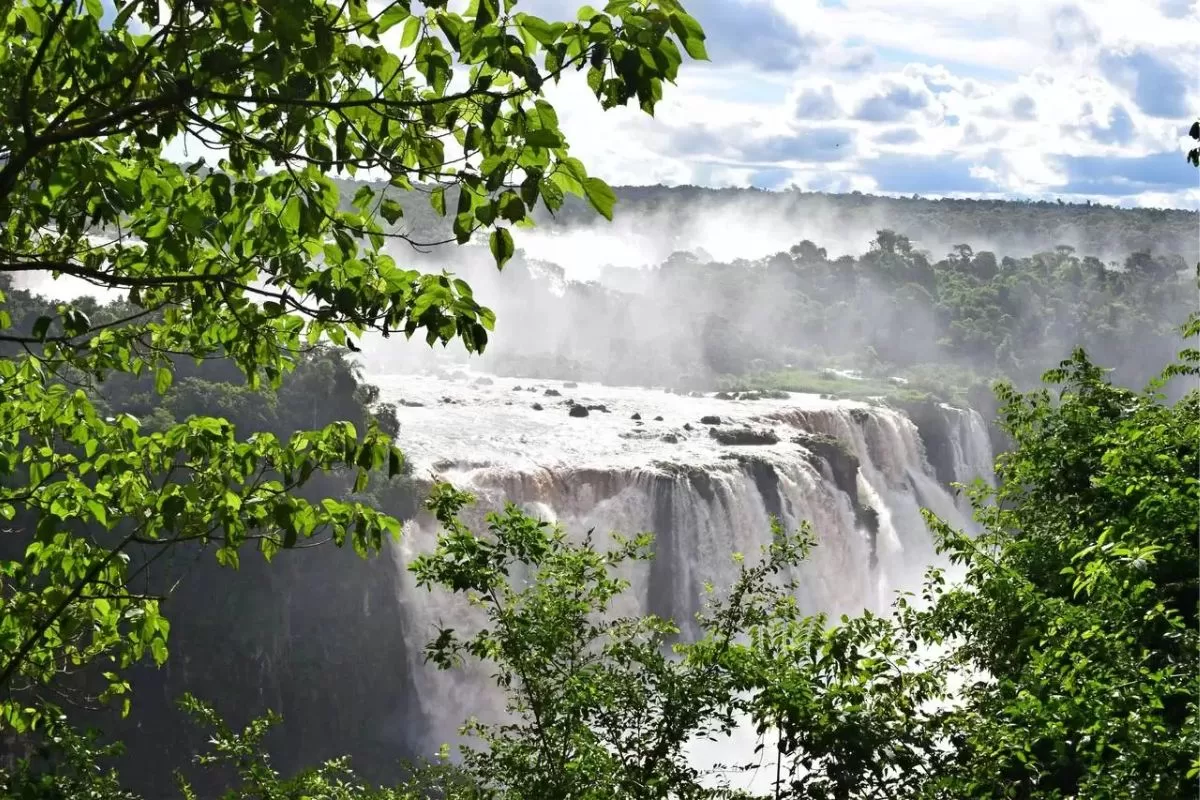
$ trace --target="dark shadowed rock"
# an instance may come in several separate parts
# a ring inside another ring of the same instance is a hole
[[[667,433],[661,437],[661,440],[668,443],[676,444],[679,442],[679,438],[676,434],[672,433]]]
[[[748,427],[738,428],[718,428],[714,427],[709,429],[709,435],[723,445],[773,445],[778,443],[779,438],[773,431],[765,429],[754,430]]]
[[[424,403],[416,401],[412,401],[404,399],[400,399],[398,402],[399,405],[403,407],[424,407]]]
[[[543,410],[543,406],[539,403],[533,403],[532,405],[532,409],[538,411],[539,411]]]
[[[610,413],[606,405],[602,404],[587,405],[586,408],[590,411],[598,411],[602,413]]]
[[[683,425],[683,429],[689,431],[693,430],[692,425],[691,427],[690,423],[686,423]]]
[[[522,388],[520,385],[516,385],[512,387],[511,391],[523,391],[523,386]]]
[[[711,415],[706,415],[701,418],[700,423],[706,425],[718,425],[722,424],[721,418],[719,416]]]
[[[658,421],[660,422],[664,420],[665,419],[661,416],[656,416],[655,418],[654,416],[654,421]]]
[[[579,405],[573,405],[569,410],[569,415],[572,417],[588,417],[590,412],[587,407]]]
[[[631,417],[632,420],[641,420],[642,418],[640,414],[635,412]]]
[[[561,396],[561,393],[557,390],[551,388],[544,391],[544,396],[551,397],[556,397]]]

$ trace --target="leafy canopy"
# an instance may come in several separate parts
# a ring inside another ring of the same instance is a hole
[[[484,349],[495,319],[460,279],[404,269],[389,243],[417,244],[402,229],[403,196],[425,195],[436,211],[453,214],[454,242],[486,232],[498,267],[513,254],[512,226],[528,223],[536,202],[553,211],[574,193],[611,218],[614,194],[572,155],[542,89],[572,72],[586,72],[587,85],[605,109],[635,101],[650,114],[687,55],[705,59],[702,30],[675,0],[613,0],[602,11],[585,7],[574,22],[551,22],[517,11],[513,0],[473,0],[461,15],[434,1],[415,13],[408,0],[378,5],[361,0],[128,0],[107,11],[100,0],[20,0],[0,6],[0,78],[9,88],[0,101],[0,254],[0,518],[11,521],[20,550],[0,553],[0,723],[21,728],[40,718],[37,687],[104,655],[108,695],[129,693],[119,669],[148,653],[162,663],[169,627],[155,598],[132,591],[131,551],[158,553],[187,542],[212,545],[221,563],[236,567],[240,545],[254,540],[267,556],[323,529],[365,553],[398,532],[398,522],[356,502],[300,500],[291,492],[317,471],[355,469],[358,491],[374,470],[400,471],[401,457],[374,423],[364,432],[345,422],[283,438],[265,432],[243,440],[226,420],[200,416],[151,432],[132,416],[98,414],[86,383],[119,373],[153,376],[158,394],[171,388],[175,359],[228,357],[256,387],[264,378],[276,385],[302,348],[326,340],[347,345],[366,332],[423,334],[429,344],[459,339],[472,352]],[[12,275],[50,271],[120,293],[129,303],[124,316],[93,320],[78,301],[20,325],[7,308]],[[362,189],[345,204],[329,174],[386,175],[390,192]],[[179,147],[216,158],[177,164]]]

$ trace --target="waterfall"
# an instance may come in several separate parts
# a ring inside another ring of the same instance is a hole
[[[894,590],[915,588],[936,554],[919,509],[929,508],[953,525],[970,529],[968,510],[935,476],[916,425],[901,412],[885,406],[797,395],[787,400],[734,401],[676,395],[648,389],[537,381],[533,387],[511,379],[485,379],[468,373],[455,380],[425,376],[371,376],[387,400],[400,401],[401,440],[419,475],[446,480],[478,497],[465,518],[480,531],[485,513],[511,501],[541,519],[560,524],[574,537],[593,529],[600,545],[610,533],[655,533],[655,560],[629,569],[632,588],[617,614],[652,612],[675,619],[686,635],[706,583],[727,587],[736,576],[735,552],[752,559],[770,540],[772,515],[791,530],[810,522],[818,545],[795,573],[802,610],[839,615],[886,608]],[[409,655],[430,749],[455,740],[455,730],[468,716],[497,720],[503,715],[503,699],[490,686],[488,667],[476,664],[444,673],[423,664],[423,645],[442,625],[467,634],[480,620],[459,598],[418,590],[405,565],[436,542],[436,523],[424,514],[406,524],[400,547],[393,549],[402,578],[399,602],[405,630],[422,639],[411,643]],[[945,408],[957,480],[990,477],[991,452],[985,428],[977,413]],[[720,416],[720,425],[771,431],[774,444],[731,446],[721,445],[700,419]],[[587,417],[570,417],[566,406],[573,402],[593,408]]]

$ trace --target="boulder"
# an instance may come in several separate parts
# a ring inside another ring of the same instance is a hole
[[[706,415],[701,418],[700,423],[706,425],[718,425],[722,424],[721,418],[719,416],[711,415]]]
[[[667,433],[661,437],[661,440],[668,443],[675,444],[679,443],[679,438],[676,434],[672,433]]]
[[[661,422],[665,419],[661,416],[655,416],[653,421],[657,421]]]
[[[642,418],[640,414],[635,412],[631,417],[632,420],[639,420],[639,422]]]
[[[580,405],[573,405],[569,410],[569,416],[574,417],[587,417],[590,413],[587,407]]]
[[[512,387],[511,391],[523,391],[523,389],[520,385],[516,385]]]
[[[590,411],[598,411],[602,413],[610,413],[606,405],[602,404],[594,404],[592,405],[587,405],[586,408]]]
[[[556,390],[551,388],[552,389],[546,389],[543,394],[548,397],[556,397],[561,396],[560,392]]]
[[[543,410],[543,406],[539,403],[534,402],[531,406],[533,410],[538,411],[539,411]]]
[[[752,429],[748,427],[738,428],[721,428],[711,427],[709,431],[710,436],[723,445],[773,445],[779,442],[778,436],[772,431],[768,429]]]
[[[683,425],[683,429],[689,431],[693,430],[692,425],[691,427],[690,423],[686,423]]]

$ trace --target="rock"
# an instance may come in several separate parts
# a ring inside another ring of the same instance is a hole
[[[424,407],[424,403],[402,399],[398,401],[399,405],[403,407]]]
[[[748,427],[738,428],[718,428],[714,427],[709,429],[709,435],[723,445],[773,445],[779,442],[778,436],[772,431],[768,429],[755,430]]]
[[[722,424],[721,418],[719,416],[711,415],[706,415],[701,418],[700,423],[706,425],[718,425]]]
[[[689,431],[693,430],[692,426],[688,423],[683,424],[683,429]]]
[[[661,416],[656,416],[655,418],[654,416],[654,421],[658,421],[661,422],[665,419]]]
[[[480,377],[474,381],[474,385],[481,386],[489,386],[494,384],[493,379],[485,376]]]
[[[608,408],[603,404],[595,404],[586,406],[589,411],[598,411],[602,413],[610,413]]]
[[[563,383],[563,388],[578,388],[578,384],[575,382],[570,381]]]
[[[677,435],[673,433],[667,433],[661,437],[661,440],[668,443],[676,444],[680,441]]]
[[[546,389],[543,394],[548,397],[555,397],[562,396],[560,392],[554,389]]]
[[[642,419],[640,413],[635,412],[631,417],[632,420],[638,420],[640,421]]]
[[[523,391],[523,389],[520,385],[516,385],[512,387],[511,391]]]
[[[587,407],[579,405],[573,405],[569,410],[569,415],[572,417],[588,417],[590,412]]]
[[[859,467],[858,459],[842,441],[830,435],[818,433],[803,433],[793,437],[792,441],[803,446],[812,453],[815,458],[825,462],[836,486],[850,497],[853,503],[858,504],[857,478]]]
[[[534,402],[531,406],[533,410],[538,411],[539,411],[543,410],[543,406],[539,403]]]
[[[731,394],[725,391],[721,391],[714,395],[715,399],[728,400],[732,400],[737,399],[737,393]]]

